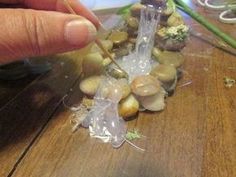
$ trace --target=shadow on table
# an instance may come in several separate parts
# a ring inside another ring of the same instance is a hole
[[[33,76],[29,76],[23,79],[18,80],[14,81],[6,81],[0,80],[0,108],[6,104],[9,101],[13,98],[29,84],[38,77],[35,75],[31,75]]]
[[[16,147],[14,151],[22,151],[29,146],[32,142],[39,134],[52,117],[58,107],[62,102],[64,95],[68,93],[70,89],[77,81],[79,77],[80,73],[78,70],[78,65],[79,59],[75,60],[68,58],[63,57],[56,60],[58,60],[54,65],[52,71],[42,76],[28,86],[22,91],[18,94],[16,98],[9,102],[4,106],[0,107],[0,151],[9,151],[5,147],[9,146],[9,150],[12,151],[12,146]],[[17,148],[23,148],[20,150]]]

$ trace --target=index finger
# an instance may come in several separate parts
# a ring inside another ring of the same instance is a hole
[[[0,3],[11,4],[22,4],[29,8],[31,8],[41,10],[50,10],[64,12],[68,13],[69,12],[65,5],[64,1],[68,1],[68,2],[72,7],[73,9],[77,14],[82,16],[86,18],[90,21],[98,28],[100,25],[100,23],[98,19],[93,12],[88,9],[78,0],[37,0],[0,0]]]
[[[68,10],[65,5],[65,3],[68,3],[76,13],[77,14],[82,16],[86,18],[92,22],[97,28],[99,27],[101,23],[99,21],[97,17],[93,12],[88,9],[78,0],[57,0],[58,2],[57,6],[58,10],[66,12],[68,12]]]
[[[17,4],[21,2],[23,0],[0,0],[0,3],[7,4]]]

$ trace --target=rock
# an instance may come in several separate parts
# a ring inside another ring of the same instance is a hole
[[[87,78],[86,78],[80,82],[80,90],[85,94],[90,96],[94,96],[97,90],[102,79],[102,77],[100,76],[91,76]]]
[[[141,0],[141,4],[150,5],[156,6],[157,7],[161,7],[165,8],[166,6],[166,0]]]
[[[159,58],[156,58],[159,63],[162,64],[174,66],[176,68],[178,68],[182,66],[184,62],[184,56],[179,52],[167,51],[163,51],[162,53],[161,51],[158,57]]]
[[[133,30],[137,30],[139,26],[139,22],[138,18],[130,16],[129,17],[128,16],[126,20],[128,27],[129,27],[133,29]]]
[[[185,23],[184,22],[184,21],[182,17],[178,12],[174,12],[168,19],[167,21],[167,25],[170,26],[178,26]]]
[[[112,60],[108,57],[106,58],[104,58],[103,63],[104,68],[105,67],[111,64],[112,62]],[[116,58],[118,56],[114,53],[110,53],[112,57],[112,58]]]
[[[120,86],[122,90],[122,99],[125,99],[129,94],[130,96],[131,90],[130,86],[127,80],[123,78],[124,79],[119,79],[118,83]]]
[[[177,73],[176,68],[174,66],[161,64],[156,66],[152,69],[152,70],[150,74],[151,75],[158,79],[159,80],[164,83],[173,82],[171,81],[175,80]]]
[[[141,9],[145,9],[147,7],[145,5],[138,3],[137,3],[133,5],[130,10],[131,11],[131,15],[135,17],[140,18],[141,10]]]
[[[129,54],[129,49],[126,47],[122,47],[120,48],[114,49],[113,51],[117,57],[118,58],[120,58]]]
[[[159,39],[157,37],[156,42],[157,46],[161,49],[163,50],[176,51],[181,51],[186,45],[186,40],[182,41],[179,41],[171,39],[161,39],[163,38]]]
[[[113,48],[113,42],[110,40],[100,40],[102,44],[107,51],[111,51]],[[98,52],[102,55],[104,55],[104,52],[100,49],[96,43],[94,43],[91,48],[90,51],[90,53],[97,53]]]
[[[120,102],[119,107],[119,115],[125,119],[125,120],[130,117],[134,116],[138,113],[139,109],[139,103],[135,97],[132,94],[130,95],[125,99]]]
[[[175,87],[176,87],[177,79],[177,71],[175,67],[170,65],[165,65],[161,64],[159,65],[154,67],[151,72],[150,75],[154,76],[154,77],[160,81],[161,81],[163,87],[168,93],[174,91]]]
[[[106,73],[112,77],[113,77],[117,79],[123,78],[127,78],[126,72],[125,74],[122,70],[121,70],[117,68],[107,67],[106,69]]]
[[[164,89],[162,87],[159,92],[154,95],[145,97],[139,97],[138,99],[140,103],[146,110],[153,111],[160,111],[164,109],[165,107],[165,99],[166,93]]]
[[[152,55],[154,56],[157,61],[162,51],[156,47],[154,47],[152,51]]]
[[[164,27],[160,29],[156,32],[155,41],[156,46],[162,50],[175,51],[179,51],[183,49],[186,45],[187,38],[188,34],[188,28],[187,26],[182,24],[182,25],[168,27]]]
[[[136,44],[137,40],[137,38],[133,38],[131,37],[127,40],[132,44]]]
[[[161,87],[161,85],[159,81],[155,79],[156,78],[150,75],[141,75],[143,76],[139,76],[134,79],[131,84],[131,89],[134,94],[138,96],[150,96],[155,94],[159,92]]]
[[[109,37],[107,38],[110,40],[115,44],[113,45],[120,45],[127,41],[128,39],[128,33],[123,31],[113,31]]]
[[[86,77],[93,75],[101,75],[104,71],[103,59],[102,55],[98,52],[94,53],[91,53],[85,56],[83,60],[82,67],[83,72]]]
[[[131,93],[131,89],[129,85],[127,80],[123,78],[117,80],[113,79],[113,83],[111,84],[105,84],[105,86],[102,86],[100,92],[103,98],[107,98],[112,100],[114,98],[120,98],[117,100],[121,100],[124,99]]]

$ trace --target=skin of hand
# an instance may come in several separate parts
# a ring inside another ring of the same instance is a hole
[[[79,2],[79,0],[68,0],[73,9],[78,15],[69,14],[68,10],[65,7],[63,0],[0,0],[0,4],[8,4],[7,7],[16,6],[16,5],[24,8],[0,8],[0,19],[1,23],[0,28],[0,64],[5,64],[28,57],[41,56],[75,50],[85,46],[96,38],[97,29],[100,25],[99,21],[96,16]]]

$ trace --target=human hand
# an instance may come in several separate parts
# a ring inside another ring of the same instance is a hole
[[[24,8],[1,8],[0,11],[0,64],[4,64],[27,57],[40,56],[64,52],[81,48],[95,39],[97,31],[95,27],[99,27],[99,22],[96,16],[86,8],[77,0],[68,0],[73,8],[80,16],[69,14],[62,0],[0,0],[0,4],[7,4],[15,6],[16,4]]]

